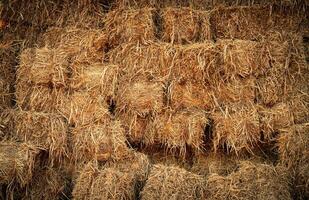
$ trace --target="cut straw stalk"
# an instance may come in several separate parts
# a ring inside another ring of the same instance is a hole
[[[126,144],[126,140],[124,131],[119,121],[111,121],[101,125],[91,125],[84,127],[77,128],[73,128],[72,132],[73,152],[73,158],[75,162],[85,161],[89,161],[95,159],[100,161],[113,160],[118,160],[124,157],[128,154],[129,150]]]
[[[0,185],[4,184],[11,185],[15,181],[22,186],[24,186],[29,183],[32,179],[35,162],[35,157],[39,152],[38,148],[37,148],[32,145],[25,143],[18,143],[10,141],[1,141],[0,144]]]
[[[286,173],[282,170],[271,165],[261,164],[256,164],[251,162],[245,161],[247,162],[241,162],[238,171],[232,173],[227,176],[222,176],[215,174],[210,175],[207,179],[207,192],[209,199],[220,199],[218,200],[229,199],[253,200],[274,199],[278,200],[281,199],[292,199],[288,190],[289,188],[288,181]]]
[[[238,105],[230,106],[225,109],[213,113],[212,117],[214,121],[214,136],[213,145],[216,152],[220,147],[224,147],[226,145],[229,151],[238,153],[245,150],[246,151],[252,152],[252,148],[259,143],[261,137],[260,130],[259,116],[257,107],[248,103],[247,105]]]
[[[67,145],[67,132],[68,126],[64,118],[56,114],[50,114],[46,113],[36,112],[17,110],[7,110],[1,114],[1,118],[2,124],[6,127],[9,132],[11,137],[16,138],[17,140],[26,142],[31,144],[41,149],[45,150],[49,152],[49,160],[51,164],[56,163],[61,163],[66,156],[68,152]]]
[[[112,11],[107,14],[105,20],[104,18],[105,29],[108,36],[108,42],[109,46],[114,47],[125,42],[144,43],[150,40],[155,40],[155,28],[153,20],[153,15],[154,9],[148,8],[142,8],[144,9],[131,10],[125,9],[121,9]]]
[[[145,144],[148,145],[156,144],[157,143],[165,145],[167,149],[172,151],[179,150],[181,155],[185,155],[187,146],[191,147],[196,151],[201,151],[203,143],[204,135],[204,129],[208,123],[208,119],[206,115],[203,111],[195,110],[183,110],[181,111],[167,111],[156,116],[154,120],[150,126],[150,130],[145,133]]]
[[[181,44],[192,43],[200,41],[209,40],[211,39],[211,35],[209,19],[209,13],[200,11],[185,7],[183,8],[176,8],[168,7],[161,10],[162,24],[162,41],[177,44]]]
[[[189,172],[184,169],[174,166],[166,166],[158,164],[153,166],[151,170],[147,181],[145,185],[141,194],[142,199],[152,200],[153,199],[160,199],[164,200],[171,199],[199,199],[205,198],[203,191],[204,185],[204,181],[203,177]]]

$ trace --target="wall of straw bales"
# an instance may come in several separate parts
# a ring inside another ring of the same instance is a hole
[[[309,118],[308,57],[305,46],[308,23],[308,1],[253,1],[249,0],[239,1],[220,0],[214,1],[186,0],[144,0],[140,1],[120,0],[105,0],[49,1],[37,0],[31,1],[4,1],[1,16],[0,71],[0,198],[13,199],[19,198],[34,199],[237,199],[308,199],[308,122]]]

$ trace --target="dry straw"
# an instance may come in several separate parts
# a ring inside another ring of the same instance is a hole
[[[149,129],[149,124],[152,120],[150,116],[142,117],[141,117],[136,114],[123,113],[121,114],[117,114],[117,117],[121,122],[124,128],[129,141],[139,143],[143,142],[146,134],[148,133]]]
[[[309,191],[309,181],[308,183],[309,178],[308,173],[309,175],[309,155],[309,124],[307,123],[305,124],[301,124],[292,126],[285,129],[280,133],[278,140],[278,148],[279,152],[280,164],[287,168],[289,170],[291,177],[293,181],[293,186],[294,192],[298,193],[305,198],[309,196],[308,189]]]
[[[158,164],[153,166],[151,170],[147,181],[141,193],[141,199],[160,199],[164,200],[169,199],[196,199],[205,198],[203,191],[204,185],[204,179],[200,176],[187,171],[184,169],[174,166],[166,166]]]
[[[260,121],[261,123],[261,129],[267,138],[271,138],[273,134],[277,132],[294,124],[293,114],[291,109],[288,104],[284,103],[280,103],[270,108],[260,107],[259,108],[259,113],[261,117]]]
[[[160,80],[164,81],[169,77],[171,73],[171,68],[173,67],[175,48],[174,50],[173,46],[167,43],[159,43],[148,41],[147,44],[126,43],[116,48],[109,53],[110,62],[115,63],[120,65],[124,75],[128,77],[138,77],[142,76],[148,80]]]
[[[163,108],[164,94],[163,85],[157,82],[143,81],[138,81],[134,82],[130,82],[121,84],[121,88],[119,88],[118,93],[116,99],[117,107],[116,112],[124,112],[138,115],[139,116],[144,117],[152,113],[159,113]]]
[[[252,6],[246,6],[224,7],[219,7],[214,9],[211,13],[210,21],[215,33],[216,37],[222,39],[238,39],[253,40],[260,39],[265,35],[271,30],[282,31],[282,29],[292,31],[296,31],[301,28],[301,24],[305,17],[303,11],[299,11],[297,12],[293,11],[292,6],[281,7],[279,6],[263,6],[265,5],[259,6],[256,5]]]
[[[271,67],[269,63],[268,52],[267,46],[262,43],[253,41],[243,40],[218,40],[217,43],[217,47],[220,49],[222,62],[222,67],[221,65],[222,70],[221,72],[224,78],[233,78],[237,76],[246,77],[252,74],[257,75],[261,74]]]
[[[42,169],[38,169],[34,174],[33,179],[29,185],[27,186],[27,190],[28,192],[26,193],[24,198],[35,199],[58,199],[62,197],[66,197],[64,193],[67,188],[68,184],[69,184],[66,176],[67,176],[64,172],[58,169],[50,168],[44,168]]]
[[[162,40],[165,42],[180,44],[192,43],[211,39],[211,35],[209,19],[208,13],[184,7],[185,8],[176,8],[168,7],[161,10],[162,24]]]
[[[217,153],[201,154],[197,155],[194,159],[192,167],[190,170],[191,171],[197,174],[205,176],[205,177],[211,174],[215,173],[222,176],[226,176],[231,173],[237,169],[237,160],[240,159],[233,156],[228,156],[222,153],[218,152]]]
[[[239,170],[230,174],[227,176],[222,176],[215,174],[210,175],[207,179],[207,196],[211,199],[221,200],[225,199],[229,199],[233,200],[238,199],[245,200],[252,199],[256,199],[260,200],[265,199],[272,199],[276,200],[283,199],[292,199],[288,190],[289,188],[288,181],[284,172],[284,171],[278,169],[271,165],[261,164],[256,164],[248,161],[246,162],[241,162]]]
[[[208,123],[208,119],[205,112],[197,110],[191,110],[169,111],[169,110],[155,117],[153,124],[149,125],[151,126],[149,132],[146,133],[145,144],[150,145],[158,143],[163,145],[169,150],[173,152],[179,150],[181,155],[186,155],[186,150],[187,146],[188,146],[199,152],[202,148],[204,136],[204,129]]]
[[[68,125],[64,119],[64,118],[56,114],[43,113],[39,112],[34,112],[18,110],[7,110],[1,115],[2,119],[3,125],[7,127],[10,132],[10,136],[16,138],[17,140],[26,142],[31,144],[41,149],[45,150],[49,152],[49,160],[51,164],[57,163],[61,163],[67,155],[67,133]]]
[[[104,123],[110,119],[110,114],[108,109],[108,105],[105,96],[97,94],[95,95],[90,94],[88,91],[78,91],[73,93],[59,109],[63,116],[67,119],[69,123],[75,126],[85,126],[91,124],[95,124]]]
[[[110,98],[114,96],[115,91],[117,87],[119,74],[119,67],[116,65],[105,65],[101,63],[91,63],[93,64],[76,67],[72,72],[72,76],[70,80],[70,87],[76,90],[86,90],[91,93],[95,95],[103,94]]]
[[[230,151],[238,153],[245,150],[253,153],[252,149],[260,140],[260,127],[258,109],[254,105],[249,104],[245,105],[238,105],[230,106],[220,111],[214,112],[211,117],[214,121],[214,138],[213,143],[215,151],[222,147],[226,146],[228,149]]]
[[[109,46],[114,47],[124,42],[144,43],[149,40],[155,40],[155,29],[153,19],[153,15],[154,9],[148,8],[144,8],[142,9],[133,10],[127,9],[120,9],[109,12],[104,20],[105,28],[106,32],[108,36],[108,42]]]
[[[33,172],[35,165],[35,157],[39,152],[38,148],[37,148],[32,145],[25,143],[18,143],[10,141],[2,141],[0,144],[0,185],[5,184],[10,185],[14,187],[14,182],[20,184],[20,186],[24,186],[32,180]]]
[[[118,160],[124,157],[128,154],[129,149],[126,145],[126,140],[123,129],[118,121],[111,121],[101,125],[91,125],[84,127],[72,128],[73,158],[74,160],[79,162],[82,161],[89,161],[95,159],[99,161],[114,160]]]
[[[73,190],[73,197],[77,199],[135,199],[138,195],[137,190],[138,192],[141,183],[145,181],[148,174],[149,168],[149,162],[146,156],[139,153],[131,152],[127,157],[122,160],[118,162],[108,161],[104,166],[100,167],[95,163],[91,162],[81,171],[80,175],[77,180],[75,186]]]
[[[178,81],[174,81],[170,83],[168,90],[168,97],[169,103],[172,108],[176,110],[188,108],[195,108],[211,110],[213,106],[211,93],[211,89],[200,83],[193,83],[190,81],[184,82]]]

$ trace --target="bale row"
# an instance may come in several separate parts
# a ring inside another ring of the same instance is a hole
[[[208,41],[214,39],[231,39],[254,40],[260,40],[267,35],[269,31],[277,31],[282,32],[282,30],[294,32],[305,29],[304,25],[306,18],[306,14],[301,10],[296,12],[294,6],[279,7],[281,6],[238,6],[236,7],[217,7],[210,11],[205,11],[195,10],[188,7],[177,8],[167,7],[158,11],[152,8],[130,9],[120,8],[109,12],[105,19],[105,30],[108,37],[108,46],[113,48],[124,42],[132,42],[145,44],[148,41],[155,41],[160,40],[164,42],[179,44],[202,42]]]

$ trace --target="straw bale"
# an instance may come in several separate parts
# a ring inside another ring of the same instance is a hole
[[[137,181],[141,183],[145,181],[147,179],[150,168],[150,162],[147,155],[142,153],[136,152],[132,149],[123,159],[119,160],[116,162],[111,160],[107,162],[104,166],[104,167],[109,168],[114,168],[124,173],[132,174],[134,177],[135,181]]]
[[[111,159],[116,160],[120,159],[127,154],[129,149],[126,145],[126,140],[124,130],[121,126],[120,121],[111,121],[101,125],[91,125],[84,127],[77,127],[72,129],[73,155],[75,162],[82,161],[89,161],[95,159],[99,161],[103,161]]]
[[[180,80],[184,81],[191,80],[194,84],[195,82],[204,83],[206,79],[207,84],[213,83],[220,78],[219,69],[218,65],[220,57],[219,50],[213,42],[206,42],[202,43],[198,43],[189,45],[179,45],[175,47],[174,64],[174,68],[172,71],[173,76]]]
[[[149,124],[151,121],[151,117],[149,116],[142,117],[136,114],[122,113],[120,114],[118,114],[117,117],[121,122],[125,130],[126,135],[131,142],[143,142],[146,134],[148,133],[149,129]]]
[[[208,119],[205,112],[198,110],[188,110],[172,111],[168,110],[156,116],[152,124],[151,125],[150,130],[147,134],[145,139],[145,143],[149,145],[158,143],[165,145],[168,150],[179,150],[181,155],[185,155],[187,146],[192,148],[197,151],[201,151],[203,143],[204,135],[204,129],[208,123]]]
[[[210,198],[208,199],[224,200],[228,199],[235,200],[248,200],[252,199],[256,200],[271,199],[292,199],[289,193],[288,181],[285,174],[280,170],[271,165],[263,164],[257,164],[250,162],[241,162],[238,171],[232,173],[227,176],[222,176],[215,174],[210,175],[207,179],[207,194]]]
[[[222,62],[222,70],[223,76],[232,77],[237,76],[246,77],[252,74],[257,75],[261,74],[271,67],[269,62],[267,46],[262,43],[253,41],[245,40],[220,40],[216,42],[219,49],[220,49]]]
[[[260,140],[260,127],[258,109],[253,105],[234,105],[213,113],[211,117],[214,121],[214,136],[213,145],[216,152],[220,147],[227,146],[228,150],[237,153],[244,151],[252,152],[252,148],[257,145]]]
[[[108,42],[110,47],[114,47],[124,42],[144,43],[149,40],[155,40],[155,26],[153,20],[153,15],[154,9],[148,8],[139,9],[135,10],[131,9],[120,9],[108,12],[105,19],[104,18],[105,29],[107,32],[108,38]]]
[[[39,152],[38,148],[26,143],[18,143],[10,141],[1,141],[0,144],[0,185],[5,184],[10,185],[15,181],[22,186],[24,186],[30,182],[32,178],[35,162],[35,157]]]
[[[196,174],[205,176],[205,177],[211,174],[215,173],[222,176],[226,176],[231,173],[237,169],[237,163],[238,159],[236,157],[224,155],[223,153],[210,153],[208,154],[200,154],[195,157],[194,160],[192,167],[190,170],[191,171]]]
[[[39,169],[34,173],[33,179],[27,188],[28,192],[23,198],[24,199],[61,199],[61,197],[65,197],[64,193],[66,188],[69,184],[66,176],[67,176],[64,172],[58,169],[48,168],[49,167],[45,168]]]
[[[280,9],[280,6],[271,6],[273,5],[265,6],[256,6],[243,6],[221,7],[214,9],[211,13],[210,19],[211,25],[214,29],[215,34],[217,38],[224,39],[243,39],[252,40],[261,39],[262,36],[267,34],[268,31],[273,30],[278,31],[282,31],[282,29],[292,31],[297,31],[299,28],[303,20],[305,15],[300,12],[301,11],[296,12],[292,9],[288,7]]]
[[[261,117],[260,121],[261,125],[261,130],[264,134],[265,136],[270,137],[273,133],[277,132],[294,124],[293,114],[288,104],[284,103],[279,103],[274,106],[270,108],[266,108],[261,106],[259,109],[259,113]]]
[[[233,104],[244,104],[253,103],[255,99],[256,94],[255,93],[255,85],[256,79],[252,76],[250,76],[244,79],[237,78],[233,79],[228,82],[223,82],[218,84],[218,85],[211,88],[211,95],[212,99],[213,107],[227,106]]]
[[[161,11],[162,23],[162,40],[165,42],[180,44],[192,43],[197,42],[201,40],[207,40],[211,39],[210,27],[208,14],[201,11],[191,9],[186,7],[178,8],[167,7]]]
[[[99,94],[93,95],[86,91],[76,91],[71,95],[59,109],[59,110],[71,125],[78,126],[85,126],[89,124],[95,124],[104,123],[110,119],[110,113],[109,115],[108,105],[105,96]]]
[[[151,113],[159,113],[164,107],[163,103],[164,99],[164,86],[160,82],[140,81],[130,82],[126,84],[121,84],[121,89],[120,87],[116,98],[117,105],[116,112],[126,112],[139,115],[139,116],[144,117]]]
[[[134,176],[132,174],[119,171],[119,170],[112,168],[105,168],[96,178],[92,184],[90,191],[91,194],[87,197],[91,200],[101,200],[110,199],[114,200],[123,199],[133,200],[137,197],[135,186],[136,188],[136,184],[134,180]]]
[[[160,199],[164,200],[171,199],[199,199],[205,198],[203,193],[204,185],[204,181],[202,176],[197,175],[187,171],[184,169],[174,166],[154,165],[150,172],[149,177],[141,193],[141,199]]]
[[[293,178],[293,182],[292,185],[295,193],[298,193],[298,195],[303,196],[304,199],[309,197],[309,181],[308,183],[309,177],[309,151],[308,153],[309,147],[309,123],[305,124],[301,124],[292,126],[282,131],[279,136],[278,141],[278,147],[280,163],[288,169],[290,173]]]
[[[137,77],[141,76],[145,77],[149,80],[154,79],[158,79],[163,81],[167,79],[170,75],[174,60],[175,48],[171,45],[167,43],[157,43],[151,41],[144,45],[137,45],[133,43],[124,44],[110,51],[109,56],[110,62],[117,64],[122,68],[124,74],[129,77]]]
[[[67,55],[64,53],[60,53],[55,49],[50,49],[44,46],[43,48],[31,50],[27,50],[21,57],[21,63],[20,68],[26,68],[18,70],[19,76],[24,78],[36,85],[44,85],[61,86],[65,86],[67,81],[67,70],[68,64]],[[35,55],[28,55],[32,53]],[[27,74],[21,74],[25,72]]]
[[[72,75],[70,79],[70,87],[76,90],[86,90],[91,93],[96,94],[101,94],[106,96],[110,98],[115,96],[115,91],[117,87],[119,74],[119,66],[115,65],[106,65],[99,63],[94,63],[90,65],[81,66],[72,71]]]
[[[168,90],[168,99],[171,107],[176,110],[188,108],[212,109],[213,108],[213,104],[211,96],[211,89],[200,83],[193,83],[190,81],[183,81],[185,82],[178,81],[174,81],[170,83]]]
[[[2,120],[3,124],[10,132],[12,137],[16,138],[17,140],[26,142],[36,146],[41,149],[49,152],[49,160],[52,164],[57,163],[61,163],[67,155],[67,133],[68,125],[64,119],[64,118],[59,115],[39,112],[35,112],[18,110],[6,110],[2,115]]]
[[[99,172],[99,170],[97,164],[94,162],[88,162],[90,163],[86,164],[84,168],[80,171],[80,175],[78,177],[75,181],[75,184],[72,193],[73,199],[80,200],[89,198],[91,192],[90,189],[93,182],[96,176],[98,176]]]
[[[90,28],[80,28],[73,26],[69,26],[64,28],[56,27],[52,27],[47,30],[42,36],[40,40],[40,46],[46,46],[49,48],[58,48],[62,51],[67,53],[68,55],[73,56],[86,49],[92,53],[94,53],[99,50],[105,47],[106,43],[106,37],[102,30]]]

